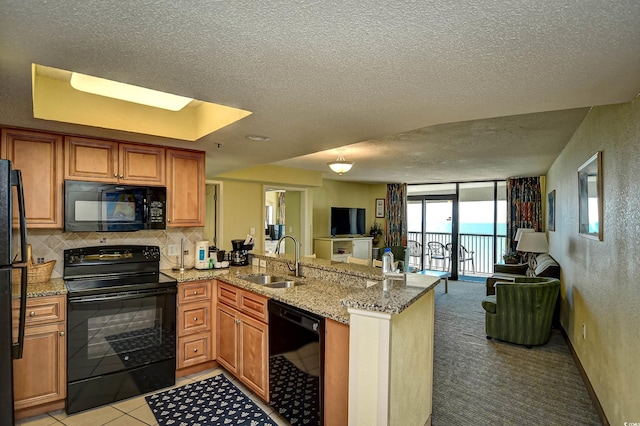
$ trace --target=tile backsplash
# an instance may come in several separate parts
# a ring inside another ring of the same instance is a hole
[[[184,247],[189,253],[185,257],[185,267],[193,267],[195,260],[195,243],[203,239],[203,227],[185,227],[183,228],[169,228],[165,230],[158,230],[110,233],[84,232],[65,232],[61,230],[29,229],[27,240],[32,247],[32,256],[35,261],[41,257],[44,261],[57,260],[51,278],[58,278],[63,276],[63,250],[72,248],[103,245],[148,245],[159,246],[161,251],[160,269],[169,269],[176,266],[176,256],[168,257],[168,245],[179,244],[184,237]]]

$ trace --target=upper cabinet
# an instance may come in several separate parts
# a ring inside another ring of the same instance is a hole
[[[1,132],[0,149],[0,158],[12,160],[12,168],[22,170],[27,228],[63,228],[63,215],[64,179],[136,185],[167,186],[167,227],[199,227],[205,224],[205,152],[157,146],[61,135],[24,130],[3,128]],[[14,220],[17,224],[17,204],[14,193]]]
[[[65,179],[95,181],[128,184],[136,184],[164,186],[166,182],[165,176],[165,147],[133,144],[77,137],[65,137]]]
[[[200,151],[192,151],[173,149],[167,149],[167,227],[183,227],[204,226],[205,204],[205,153]]]
[[[28,228],[61,228],[63,224],[63,209],[62,205],[63,191],[63,160],[62,149],[63,141],[62,136],[58,135],[22,130],[2,129],[2,135],[0,149],[2,158],[11,160],[13,169],[21,170],[25,199],[25,210]],[[17,221],[17,203],[14,197],[14,221]]]

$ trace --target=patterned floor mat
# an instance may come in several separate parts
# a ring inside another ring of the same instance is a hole
[[[146,397],[147,402],[160,426],[174,425],[179,426],[228,425],[259,426],[276,426],[275,422],[246,395],[227,379],[223,374],[214,377]]]

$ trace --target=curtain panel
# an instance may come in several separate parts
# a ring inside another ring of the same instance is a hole
[[[387,184],[386,211],[386,219],[387,223],[386,242],[387,246],[406,246],[407,242],[407,184]]]
[[[514,238],[518,228],[530,228],[538,232],[543,231],[542,203],[542,199],[540,181],[540,177],[523,177],[519,178],[511,178],[507,179],[507,199],[509,203],[507,214],[507,234],[509,238],[511,248],[515,250],[517,243]]]

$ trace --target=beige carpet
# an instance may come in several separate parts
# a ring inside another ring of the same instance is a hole
[[[480,305],[485,293],[484,284],[450,281],[448,294],[444,294],[444,284],[436,288],[435,315],[433,426],[474,425],[596,425],[601,424],[567,346],[559,330],[554,329],[549,344],[528,349],[524,347],[494,340],[487,340],[484,331],[484,311]]]

